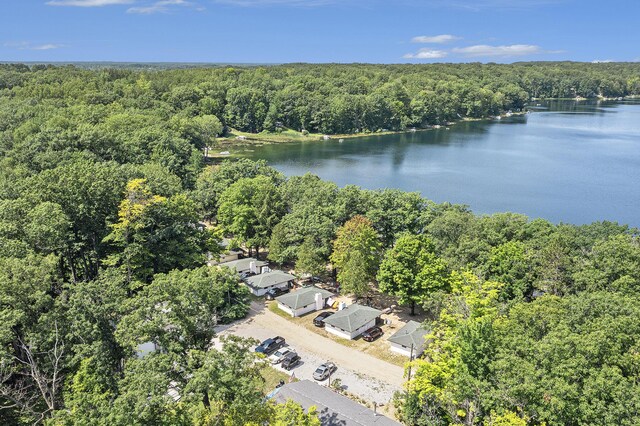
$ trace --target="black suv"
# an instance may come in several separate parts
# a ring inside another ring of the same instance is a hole
[[[290,288],[275,288],[268,290],[265,294],[265,298],[268,300],[272,300],[279,296],[290,292]]]
[[[286,370],[290,370],[300,363],[301,359],[299,355],[295,352],[291,352],[287,354],[286,354],[283,359],[281,363],[282,368]]]
[[[255,348],[255,352],[261,353],[267,355],[271,354],[285,345],[285,339],[279,336],[275,336],[277,337],[267,339],[267,340],[263,341],[260,345]]]
[[[324,327],[324,320],[330,316],[334,314],[334,312],[326,311],[321,313],[314,318],[313,323],[316,327]]]

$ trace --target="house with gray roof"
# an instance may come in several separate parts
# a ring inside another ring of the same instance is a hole
[[[237,260],[221,263],[217,266],[223,267],[227,267],[236,270],[240,276],[252,274],[260,274],[269,270],[267,262],[258,260],[254,258],[244,258]]]
[[[276,299],[279,308],[293,317],[298,317],[311,312],[322,309],[325,305],[327,300],[335,294],[315,286],[309,286],[278,297]]]
[[[243,251],[239,248],[232,248],[232,241],[227,238],[223,238],[219,245],[222,251],[220,254],[215,257],[209,253],[208,256],[208,265],[211,266],[219,264],[238,260],[243,253]]]
[[[425,347],[426,341],[425,337],[428,333],[428,330],[421,324],[415,321],[409,321],[399,330],[387,339],[391,345],[391,351],[410,357],[417,357],[422,354]]]
[[[244,279],[245,282],[251,292],[257,296],[263,296],[270,290],[274,288],[288,288],[292,286],[295,279],[295,276],[285,272],[277,270],[274,270],[255,275],[250,276]]]
[[[356,304],[352,304],[324,320],[325,328],[326,331],[343,338],[351,340],[354,339],[368,329],[376,325],[376,322],[382,313],[382,311],[369,307]]]
[[[292,400],[307,410],[312,406],[316,407],[319,418],[323,426],[400,426],[401,424],[370,409],[328,388],[309,380],[303,380],[284,385],[271,394],[271,398],[280,403],[284,403],[288,400]]]

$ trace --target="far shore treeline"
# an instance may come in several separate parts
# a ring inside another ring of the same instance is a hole
[[[523,63],[510,65],[290,65],[238,68],[225,67],[155,71],[12,65],[0,67],[0,424],[99,425],[319,425],[319,420],[294,404],[276,405],[263,399],[276,383],[268,384],[253,352],[254,341],[230,336],[218,350],[210,348],[215,326],[245,317],[249,306],[248,293],[231,270],[206,267],[207,255],[217,256],[222,236],[275,264],[294,268],[296,272],[338,279],[342,292],[359,297],[382,293],[396,297],[402,308],[425,317],[429,343],[423,357],[413,362],[405,390],[394,398],[398,416],[407,425],[637,425],[640,419],[640,246],[638,231],[619,223],[599,222],[588,225],[555,224],[513,213],[478,216],[462,205],[438,204],[411,192],[341,187],[312,175],[286,177],[265,162],[243,159],[205,166],[203,150],[228,128],[254,132],[282,127],[327,133],[402,129],[520,109],[534,97],[616,97],[640,94],[640,64]],[[163,349],[138,358],[137,347],[150,341]]]

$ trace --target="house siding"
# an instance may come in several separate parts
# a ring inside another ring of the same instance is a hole
[[[278,303],[278,308],[287,313],[291,316],[294,317],[296,316],[294,311],[292,309],[285,305],[279,302]]]
[[[325,324],[325,329],[326,331],[339,337],[351,340],[353,337],[347,332],[328,324]]]
[[[346,339],[353,340],[365,331],[372,327],[377,323],[375,318],[370,321],[361,327],[351,333],[347,331],[342,330],[329,324],[325,324],[325,329],[329,332],[333,334]]]
[[[405,356],[408,357],[412,356],[411,355],[411,349],[410,347],[406,347],[396,343],[390,342],[391,347],[390,348],[391,351]],[[413,357],[415,358],[419,357],[422,353],[423,352],[421,349],[414,347],[413,350]]]
[[[288,287],[289,283],[288,282],[285,282],[281,283],[264,288],[255,288],[249,285],[247,285],[247,286],[253,295],[257,296],[264,296],[270,289],[277,288],[281,288],[283,289]]]
[[[222,254],[217,262],[218,264],[237,260],[239,259],[239,254],[235,253],[236,254]]]

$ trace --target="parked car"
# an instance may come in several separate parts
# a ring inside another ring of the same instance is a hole
[[[283,294],[289,293],[291,289],[287,288],[275,288],[268,290],[265,294],[265,298],[268,300],[273,300],[277,297]]]
[[[365,331],[362,335],[363,340],[367,341],[368,342],[372,342],[384,334],[380,327],[375,326]]]
[[[283,358],[281,364],[282,368],[286,370],[290,370],[300,363],[301,359],[299,355],[295,352],[293,351],[289,351]]]
[[[314,318],[313,323],[316,327],[324,327],[324,319],[334,314],[334,312],[326,311],[321,313]]]
[[[328,378],[330,374],[331,374],[337,370],[337,368],[335,364],[331,362],[327,362],[322,364],[314,371],[313,376],[314,380],[322,381]]]
[[[273,364],[277,364],[281,362],[283,360],[284,356],[293,351],[289,348],[283,347],[268,357],[269,361]]]
[[[260,345],[255,348],[255,352],[261,353],[267,355],[271,354],[285,345],[285,339],[279,336],[275,336],[277,337],[267,339],[260,344]]]

